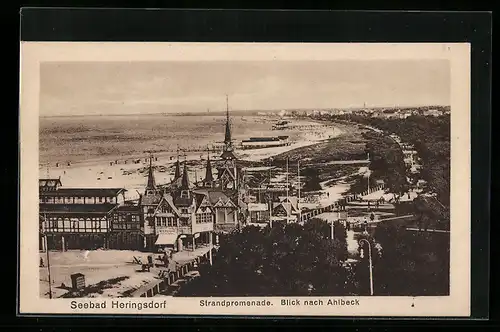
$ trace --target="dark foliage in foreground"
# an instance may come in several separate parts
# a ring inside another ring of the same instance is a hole
[[[213,260],[213,266],[200,265],[200,277],[181,289],[178,296],[276,296],[285,295],[290,296],[313,295],[348,295],[354,293],[352,278],[342,264],[347,257],[347,247],[344,227],[338,223],[335,228],[335,241],[330,240],[331,228],[324,220],[311,220],[304,225],[294,224],[285,225],[275,224],[273,228],[260,228],[249,226],[240,231],[221,237],[220,241],[221,245]]]

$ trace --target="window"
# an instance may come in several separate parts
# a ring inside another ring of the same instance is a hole
[[[212,217],[211,213],[201,213],[196,215],[196,219],[197,223],[208,223],[212,222]]]
[[[71,220],[70,227],[71,231],[76,231],[74,232],[78,231],[78,221],[76,220]]]
[[[161,221],[159,217],[154,218],[156,219],[156,226],[160,226]]]
[[[174,226],[174,218],[172,217],[168,217],[167,224],[169,226]]]
[[[49,221],[49,227],[53,229],[57,228],[57,220],[54,218],[50,218]]]
[[[99,197],[99,203],[102,203],[103,201],[103,197]]]

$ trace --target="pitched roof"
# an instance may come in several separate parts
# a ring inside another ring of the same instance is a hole
[[[298,198],[294,196],[280,196],[279,198],[281,202],[287,202],[287,199],[289,203],[291,203],[294,208],[298,208]]]
[[[273,203],[273,211],[275,211],[278,207],[282,207],[286,212],[289,215],[300,212],[290,203],[285,202],[281,202],[279,203]]]
[[[41,192],[40,195],[47,196],[70,197],[104,197],[117,196],[127,190],[123,188],[60,188],[54,191],[45,192]]]
[[[231,150],[224,150],[220,157],[223,159],[237,159],[233,151]]]
[[[180,212],[176,206],[175,206],[173,197],[169,194],[164,194],[162,198],[157,208],[160,206],[161,202],[165,201],[179,217],[180,213]]]
[[[194,193],[195,197],[196,211],[200,207],[203,201],[207,196],[207,195],[199,193]]]
[[[434,213],[437,217],[445,219],[449,219],[450,215],[449,208],[446,207],[442,205],[436,197],[429,195],[421,194],[423,195],[419,195],[419,199],[426,207],[428,209]]]
[[[39,187],[49,186],[50,187],[57,186],[57,185],[61,186],[62,184],[59,178],[55,178],[57,179],[39,179]]]
[[[83,214],[88,213],[93,213],[104,214],[108,213],[117,208],[117,205],[111,204],[43,204],[39,204],[39,213],[81,213]]]
[[[178,207],[186,207],[191,206],[192,202],[192,197],[184,197],[178,196],[173,199],[173,201],[175,206]]]
[[[208,197],[210,204],[214,204],[221,200],[225,202],[230,199],[225,193],[220,190],[216,189],[198,189],[193,191],[196,192],[194,193],[206,195]]]
[[[226,165],[220,168],[219,168],[218,172],[218,176],[219,180],[225,173],[229,174],[232,179],[234,180],[235,178],[234,170]]]
[[[139,200],[139,205],[158,205],[162,198],[162,196],[158,194],[154,195],[148,196],[144,195],[143,194]]]

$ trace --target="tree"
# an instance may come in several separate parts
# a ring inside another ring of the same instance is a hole
[[[305,182],[303,187],[303,191],[317,191],[322,189],[320,183],[319,173],[317,169],[308,167],[310,168],[305,168],[302,172],[302,173],[305,178]]]

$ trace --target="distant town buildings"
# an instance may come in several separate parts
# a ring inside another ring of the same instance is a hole
[[[443,115],[445,113],[441,110],[434,109],[431,109],[424,111],[423,115],[428,116],[435,116],[435,117]]]

